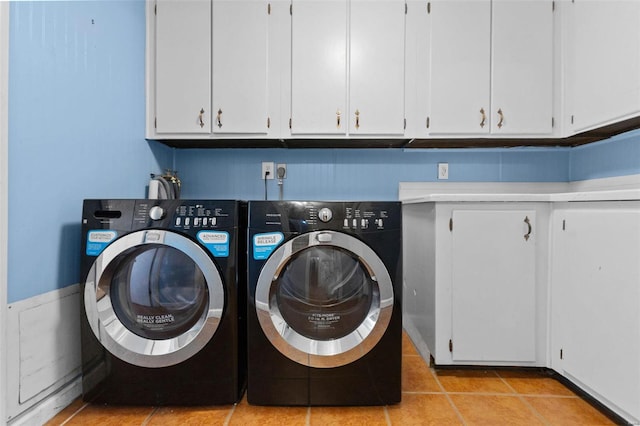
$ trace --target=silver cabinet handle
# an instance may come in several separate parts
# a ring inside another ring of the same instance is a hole
[[[500,109],[499,108],[497,112],[499,116],[499,121],[497,125],[497,126],[499,129],[503,127],[504,115],[502,110]]]
[[[199,124],[201,128],[204,127],[204,123],[203,116],[205,112],[206,111],[202,108],[199,113]]]
[[[217,125],[220,129],[222,126],[221,119],[222,111],[220,108],[217,113]]]
[[[480,108],[481,118],[482,116],[480,124],[480,125],[482,129],[485,125],[486,121],[486,114],[484,108]]]
[[[531,235],[532,231],[532,226],[529,218],[526,216],[524,220],[524,223],[527,224],[528,228],[528,232],[524,235],[524,239],[527,241],[528,241]]]

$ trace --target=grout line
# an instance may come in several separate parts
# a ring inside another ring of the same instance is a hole
[[[159,407],[152,407],[153,409],[148,415],[142,423],[141,426],[146,426],[149,422],[153,416],[159,409]]]
[[[392,426],[392,424],[388,410],[388,406],[386,404],[383,408],[384,413],[387,425],[390,426]]]
[[[59,425],[62,426],[66,424],[73,419],[76,415],[90,404],[88,402],[83,405],[70,416],[63,422]]]
[[[437,384],[438,385],[453,409],[459,419],[463,425],[467,424],[464,418],[461,413],[457,407],[454,403],[449,394],[441,383],[436,373],[435,374],[435,370],[429,367],[429,370],[434,378]]]
[[[523,395],[517,392],[506,379],[499,375],[496,370],[496,373],[502,382],[510,389],[516,393],[516,397],[527,407],[534,413],[534,415],[546,425],[550,425],[546,418],[533,407],[523,396]]]
[[[238,403],[234,403],[232,407],[227,415],[223,424],[223,426],[228,426],[230,423],[231,418],[234,413]]]

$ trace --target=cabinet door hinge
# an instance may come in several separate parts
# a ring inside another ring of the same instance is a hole
[[[292,129],[292,120],[290,117],[289,122],[289,129]]]
[[[427,5],[427,13],[430,14],[431,12],[431,2],[428,2]]]
[[[269,2],[267,9],[268,15],[272,14],[271,13],[271,5]]]
[[[427,129],[430,128],[430,117],[427,117],[426,120],[426,127]]]
[[[453,350],[453,346],[452,339],[450,339],[449,342],[449,350],[452,354]]]
[[[560,349],[560,359],[563,359],[563,349]]]
[[[267,127],[269,130],[270,126],[270,117],[268,117],[267,120]]]
[[[453,227],[453,220],[454,219],[450,218],[449,223],[449,229],[452,233]]]
[[[566,229],[566,220],[563,219],[562,224],[562,230],[565,231]]]

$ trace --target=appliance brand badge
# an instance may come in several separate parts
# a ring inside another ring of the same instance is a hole
[[[91,256],[98,256],[104,249],[107,246],[117,237],[117,232],[113,230],[90,230],[87,234],[86,255]]]
[[[214,257],[228,257],[230,244],[228,232],[220,231],[199,231],[196,238],[211,252]]]
[[[284,235],[279,232],[270,233],[258,234],[254,235],[253,240],[253,258],[256,260],[262,260],[267,259],[274,250],[281,244],[284,239]]]

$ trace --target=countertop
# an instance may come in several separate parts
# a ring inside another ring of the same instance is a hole
[[[599,201],[636,201],[640,200],[640,189],[625,189],[621,190],[594,191],[574,192],[544,193],[437,193],[401,200],[405,204],[412,204],[430,202],[576,202]]]

